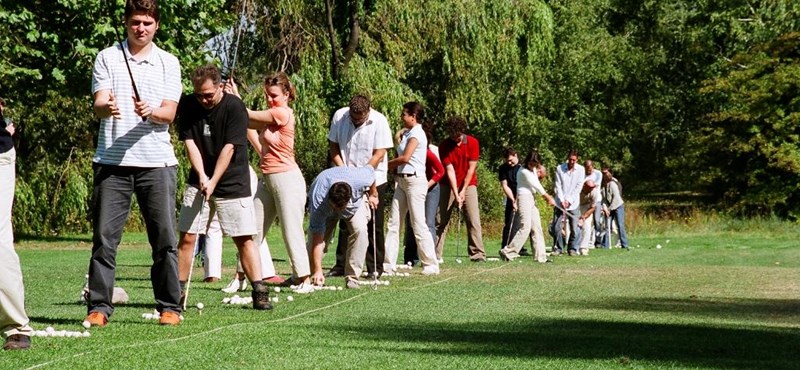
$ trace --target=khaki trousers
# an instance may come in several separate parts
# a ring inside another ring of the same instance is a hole
[[[465,195],[465,201],[463,207],[464,221],[466,225],[468,237],[468,254],[471,260],[476,261],[483,261],[486,257],[482,237],[477,188],[476,186],[468,186]],[[442,259],[443,250],[451,216],[454,210],[458,212],[457,202],[449,184],[442,183],[439,207],[439,213],[437,219],[437,231],[438,241],[436,245],[436,254],[438,259]]]

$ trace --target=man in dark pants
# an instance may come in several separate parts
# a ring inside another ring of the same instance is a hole
[[[384,198],[387,186],[388,159],[385,151],[393,146],[391,130],[384,115],[371,108],[370,100],[366,96],[357,95],[351,99],[349,106],[339,109],[333,116],[328,136],[331,159],[335,166],[357,167],[372,166],[375,170],[375,184],[369,195],[370,207],[375,210],[375,218],[368,222],[369,244],[366,255],[367,269],[370,274],[377,272],[380,276],[383,272],[384,248]],[[343,276],[346,258],[345,251],[349,234],[346,223],[340,221],[336,255],[336,265],[329,271],[329,276]],[[375,236],[375,246],[371,235]]]
[[[160,325],[177,325],[181,311],[177,264],[175,214],[177,164],[168,129],[174,118],[182,90],[180,68],[177,58],[156,46],[152,40],[159,27],[160,14],[156,0],[127,1],[124,16],[127,38],[125,43],[107,48],[97,55],[92,76],[93,106],[96,116],[101,119],[98,145],[93,161],[94,179],[92,203],[93,219],[93,246],[89,269],[88,315],[83,324],[94,326],[105,326],[113,312],[112,298],[115,279],[117,250],[130,209],[133,194],[135,194],[145,222],[153,260],[150,275],[157,309],[161,314]],[[125,64],[127,58],[132,75],[138,89],[139,99],[134,98],[131,78]]]
[[[518,155],[514,149],[509,147],[504,150],[504,155],[505,161],[498,169],[498,180],[500,181],[502,189],[506,198],[505,204],[504,221],[504,226],[502,230],[501,248],[506,247],[517,230],[519,221],[513,222],[514,217],[516,210],[515,206],[517,187],[517,172],[520,167]],[[530,254],[524,246],[519,253],[520,256],[530,256]]]

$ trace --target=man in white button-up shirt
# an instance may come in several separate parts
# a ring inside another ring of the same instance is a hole
[[[375,210],[375,219],[369,220],[368,227],[370,235],[366,258],[366,267],[371,276],[376,271],[380,276],[383,272],[384,248],[384,201],[382,201],[387,187],[387,174],[388,168],[387,149],[393,148],[392,134],[386,116],[371,108],[371,101],[366,96],[358,95],[351,99],[349,106],[339,109],[333,116],[328,137],[330,154],[334,166],[361,167],[369,165],[375,169],[375,184],[369,192],[370,207]],[[341,221],[339,231],[336,254],[336,263],[329,273],[332,277],[344,275],[345,263],[349,258],[345,256],[347,241],[350,233],[345,223]]]
[[[554,212],[554,219],[558,220],[562,215],[566,215],[570,233],[568,244],[568,252],[570,256],[579,254],[578,249],[581,236],[581,229],[578,224],[580,215],[579,204],[580,193],[585,179],[585,168],[577,163],[578,159],[578,153],[576,149],[571,149],[567,157],[567,161],[556,168],[555,190],[556,200],[556,208]],[[564,237],[560,231],[555,233],[555,245],[553,253],[556,255],[562,253],[565,244]]]

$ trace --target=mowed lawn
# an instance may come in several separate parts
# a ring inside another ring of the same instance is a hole
[[[557,369],[630,368],[797,369],[800,346],[800,246],[797,226],[785,223],[785,227],[698,233],[688,228],[671,233],[632,235],[632,250],[593,250],[588,257],[554,257],[554,263],[542,265],[529,261],[455,264],[455,237],[450,237],[441,276],[423,278],[416,267],[410,277],[386,277],[392,284],[374,289],[320,291],[307,295],[293,294],[294,302],[288,302],[286,289],[272,312],[258,312],[246,307],[221,304],[226,294],[219,291],[231,277],[235,248],[228,242],[225,247],[225,275],[221,283],[201,284],[202,268],[196,268],[190,302],[206,304],[201,316],[195,307],[185,313],[186,320],[178,327],[161,327],[140,317],[154,308],[149,279],[150,253],[142,234],[128,234],[118,254],[118,285],[126,289],[132,302],[118,306],[107,328],[92,328],[90,338],[33,338],[33,350],[0,353],[0,368],[40,368],[213,369],[236,368],[269,369],[394,369],[527,369],[540,368]],[[35,329],[80,330],[85,308],[78,300],[88,262],[90,243],[85,236],[46,241],[28,240],[17,243],[26,282],[28,312]],[[269,237],[279,273],[286,275],[290,272],[280,235],[275,229]],[[487,251],[493,256],[499,247],[497,240],[488,240]],[[331,278],[328,283],[342,285],[342,278]]]

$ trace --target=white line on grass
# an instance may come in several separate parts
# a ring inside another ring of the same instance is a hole
[[[223,330],[245,325],[262,324],[276,323],[290,320],[334,307],[359,298],[369,293],[368,291],[360,294],[326,306],[310,310],[282,318],[266,321],[248,322],[232,324],[197,333],[175,338],[168,339],[152,342],[151,341],[135,343],[113,347],[107,347],[102,349],[103,353],[112,350],[132,348],[147,345],[152,345],[175,342],[187,339],[212,333]],[[35,369],[47,366],[57,362],[88,355],[102,350],[94,350],[75,354],[46,362],[32,366],[26,369]]]
[[[365,292],[346,299],[326,306],[310,310],[282,318],[268,321],[248,322],[232,324],[197,333],[175,338],[167,339],[154,342],[149,341],[104,348],[101,351],[106,352],[111,350],[132,348],[147,345],[152,345],[164,343],[170,343],[208,334],[244,325],[277,323],[287,321],[340,305],[359,298],[370,293]],[[101,350],[94,350],[75,354],[46,362],[32,366],[26,369],[37,369],[62,361],[92,354]],[[405,289],[397,289],[400,290],[414,290],[440,284],[462,276],[453,276],[448,278],[439,280],[426,284]],[[474,276],[493,271],[509,265],[507,263],[497,267],[479,271],[468,276]]]
[[[402,288],[397,290],[414,290],[440,284],[462,276],[456,275],[458,276],[452,276],[448,278],[439,280],[426,284],[412,287],[408,288]],[[469,276],[474,276],[493,271],[502,268],[510,264],[503,264],[503,265],[489,269],[484,270],[468,275]]]

